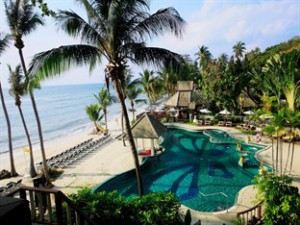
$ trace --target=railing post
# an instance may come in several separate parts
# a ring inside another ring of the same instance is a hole
[[[26,200],[27,200],[26,194],[26,190],[25,190],[21,188],[19,191],[20,193],[20,198]]]
[[[260,205],[259,205],[258,210],[257,214],[258,212],[257,216],[259,220],[262,218],[261,211],[262,213],[262,206]]]
[[[56,213],[57,225],[63,225],[63,219],[62,202],[61,193],[59,192],[55,194],[55,199]]]

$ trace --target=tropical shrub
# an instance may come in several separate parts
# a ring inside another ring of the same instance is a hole
[[[77,205],[82,209],[85,214],[99,224],[104,224],[117,225],[121,224],[136,225],[154,225],[158,224],[171,225],[177,225],[184,224],[180,216],[179,211],[180,204],[172,193],[153,193],[145,195],[141,197],[134,197],[130,199],[120,195],[116,191],[110,192],[102,192],[92,193],[91,189],[85,188],[77,192],[79,193],[68,195],[74,202]]]
[[[300,196],[298,188],[291,185],[292,181],[291,177],[285,176],[277,176],[271,173],[264,172],[255,178],[256,186],[258,190],[257,199],[259,201],[263,201],[264,207],[263,224],[270,225],[289,225],[300,224]]]

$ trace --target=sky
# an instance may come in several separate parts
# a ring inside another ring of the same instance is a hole
[[[300,36],[300,0],[151,0],[150,12],[153,13],[162,8],[170,7],[174,7],[186,22],[185,30],[182,38],[176,38],[168,34],[156,38],[148,42],[148,46],[155,46],[162,47],[181,54],[188,54],[194,61],[195,55],[200,46],[204,45],[208,47],[213,56],[217,57],[223,53],[232,55],[232,46],[239,41],[243,41],[246,45],[246,52],[258,47],[262,50],[268,47],[288,40],[295,36]],[[25,46],[23,50],[26,64],[28,65],[32,57],[36,54],[59,46],[80,43],[80,41],[69,37],[56,26],[52,18],[45,18],[46,26],[38,28],[36,31],[24,37],[24,42]],[[104,73],[105,61],[101,66],[91,73],[89,72],[88,67],[75,68],[55,78],[46,81],[41,85],[62,85],[104,82]],[[19,62],[18,50],[12,44],[1,57],[0,73],[0,77],[3,87],[9,87],[8,80],[8,64],[15,68]],[[72,10],[85,17],[84,10],[73,0],[45,0],[48,4],[49,8],[55,11],[58,9],[65,10]],[[4,10],[3,0],[0,0],[0,32],[9,33],[7,22]],[[132,66],[132,72],[136,76],[148,67],[145,66]]]

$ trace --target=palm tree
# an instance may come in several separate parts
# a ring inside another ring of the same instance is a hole
[[[11,96],[15,97],[15,104],[18,108],[27,139],[30,152],[30,166],[29,173],[31,177],[35,177],[37,175],[34,164],[33,150],[30,136],[28,130],[23,113],[21,106],[21,96],[24,95],[24,83],[22,83],[22,78],[23,78],[20,65],[18,65],[13,72],[11,66],[8,66],[8,67],[10,74],[9,81],[11,85],[9,92]]]
[[[285,112],[286,123],[287,125],[290,129],[291,140],[292,144],[291,149],[291,155],[290,164],[289,173],[291,173],[294,159],[295,141],[296,131],[295,133],[295,128],[300,126],[300,112],[297,110],[293,111],[289,109],[288,108]],[[287,169],[287,168],[290,152],[290,148],[289,149],[288,155],[285,167],[285,172]],[[290,147],[290,144],[289,146]]]
[[[100,115],[101,107],[100,107],[96,104],[92,104],[88,106],[86,106],[86,112],[92,122],[94,123],[97,133],[100,131],[99,127],[97,123],[97,122],[102,120],[103,116],[104,115]]]
[[[271,120],[272,123],[274,127],[274,129],[276,133],[276,171],[279,172],[279,152],[280,154],[280,172],[281,176],[283,172],[283,164],[282,158],[283,160],[282,154],[283,156],[282,144],[282,140],[280,137],[280,131],[281,131],[285,128],[286,122],[285,110],[283,109],[282,109],[277,112],[278,113],[273,114],[274,116]]]
[[[2,89],[1,80],[0,83],[0,93],[2,106],[4,113],[7,125],[8,131],[8,140],[9,150],[10,160],[11,172],[11,176],[16,176],[18,175],[15,168],[13,152],[12,140],[11,127],[10,121],[6,106]],[[8,48],[8,43],[10,39],[10,36],[8,35],[3,35],[1,32],[0,35],[0,57],[4,51],[7,46]]]
[[[236,58],[236,59],[240,59],[243,55],[246,49],[245,44],[245,43],[240,41],[236,43],[233,47],[233,51]]]
[[[218,61],[224,68],[228,63],[229,62],[228,55],[226,53],[223,53],[219,56]]]
[[[135,104],[141,103],[145,103],[147,102],[146,99],[138,99],[138,96],[144,91],[141,88],[137,87],[137,85],[133,83],[130,83],[127,87],[126,93],[131,105],[132,115],[132,121],[136,120],[135,119],[135,107],[134,109]]]
[[[41,79],[59,74],[75,65],[89,64],[92,70],[101,61],[101,57],[105,57],[108,62],[105,70],[106,82],[112,81],[120,102],[125,121],[128,138],[134,160],[138,184],[139,194],[143,194],[141,173],[136,148],[131,130],[130,123],[125,103],[123,89],[125,81],[125,72],[128,66],[129,61],[136,64],[146,63],[150,65],[164,66],[178,68],[183,60],[181,56],[166,49],[154,47],[147,47],[144,41],[148,38],[152,38],[166,32],[170,32],[176,36],[181,36],[183,27],[185,23],[178,13],[174,8],[167,8],[159,10],[153,14],[148,14],[149,4],[148,0],[77,0],[86,10],[88,21],[72,11],[61,11],[57,14],[56,19],[60,26],[64,30],[71,36],[80,38],[83,44],[63,46],[35,55],[31,64],[31,74],[37,76]]]
[[[32,86],[34,86],[29,83],[33,80],[28,77],[27,70],[22,50],[24,48],[23,35],[27,35],[36,29],[38,25],[45,25],[41,17],[33,11],[34,9],[28,0],[16,0],[15,2],[11,1],[4,1],[5,11],[10,29],[12,38],[14,39],[14,46],[18,49],[21,63],[22,67],[25,77],[27,85],[28,90],[32,104],[37,124],[41,150],[43,166],[44,174],[46,181],[46,186],[51,186],[45,151],[42,130],[41,124],[35,99]]]
[[[98,96],[96,95],[94,95],[98,101],[98,102],[100,106],[103,111],[103,112],[105,119],[106,132],[105,133],[108,131],[107,120],[107,107],[111,105],[113,103],[117,102],[117,101],[116,97],[111,95],[111,94],[107,89],[103,88],[102,88],[98,94]]]
[[[171,95],[175,93],[177,83],[178,79],[178,77],[176,73],[170,69],[166,68],[165,67],[162,71],[158,72],[160,80],[160,81],[163,85],[166,91],[168,96],[170,97]]]
[[[196,60],[199,60],[200,67],[200,71],[203,75],[205,69],[207,68],[209,63],[212,59],[212,55],[208,49],[208,47],[203,45],[202,45],[199,49],[197,53],[194,54],[197,56]]]
[[[147,69],[140,73],[139,72],[140,78],[136,80],[137,83],[142,86],[143,89],[146,94],[148,99],[150,103],[150,105],[154,103],[156,98],[157,92],[156,94],[155,85],[156,79],[154,75],[154,71],[152,70],[150,71]]]

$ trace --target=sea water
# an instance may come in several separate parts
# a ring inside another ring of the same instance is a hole
[[[86,105],[97,103],[95,96],[104,85],[103,83],[99,84],[87,84],[79,85],[57,86],[46,86],[34,91],[34,93],[41,122],[44,140],[46,141],[74,133],[84,132],[88,133],[92,131],[93,127],[93,124],[88,117],[85,110]],[[9,115],[12,129],[13,147],[16,148],[25,146],[28,146],[26,137],[17,106],[13,97],[9,95],[9,89],[3,89],[6,105]],[[21,98],[22,104],[22,108],[29,131],[33,143],[37,143],[39,140],[38,132],[35,118],[31,102],[28,95]],[[8,151],[8,145],[7,126],[2,107],[0,107],[0,154]],[[119,103],[114,103],[107,109],[108,113],[108,120],[113,121],[118,119],[119,123],[121,119],[121,108]],[[117,96],[112,87],[110,90],[113,96]],[[135,107],[137,108],[146,107],[142,103]],[[131,113],[129,113],[129,117],[131,118]]]

